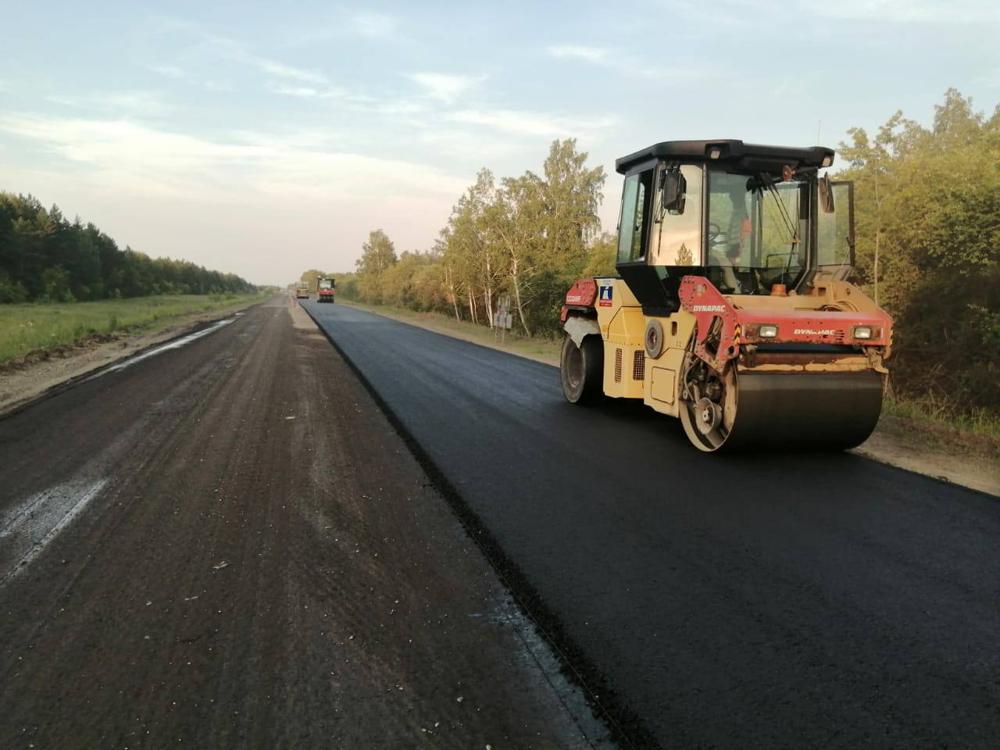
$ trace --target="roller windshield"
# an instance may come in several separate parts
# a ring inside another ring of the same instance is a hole
[[[775,182],[764,176],[712,171],[708,173],[707,247],[706,269],[709,279],[725,294],[768,294],[773,284],[785,284],[789,289],[793,288],[805,269],[809,251],[809,207],[810,182],[794,180]]]

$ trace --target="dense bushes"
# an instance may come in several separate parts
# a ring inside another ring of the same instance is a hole
[[[979,408],[995,414],[1000,412],[1000,107],[989,119],[973,110],[971,101],[950,89],[928,129],[896,113],[871,139],[863,129],[851,130],[852,144],[841,146],[841,156],[851,164],[841,176],[855,180],[858,270],[861,281],[894,316],[896,355],[892,365],[894,388],[904,397],[926,397],[968,411]]]
[[[237,276],[208,270],[190,262],[162,258],[154,259],[128,248],[120,250],[114,241],[92,224],[66,221],[57,207],[47,210],[33,197],[0,192],[0,303],[35,301],[66,302],[170,293],[197,294],[253,291],[253,285]]]

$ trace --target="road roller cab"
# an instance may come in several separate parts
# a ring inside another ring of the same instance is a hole
[[[318,279],[318,302],[323,303],[335,303],[335,280],[331,277],[326,277]]]
[[[578,280],[568,294],[561,314],[566,334],[561,367],[564,393],[569,401],[582,404],[599,396],[639,398],[656,410],[681,419],[690,441],[703,450],[762,444],[853,446],[865,440],[877,422],[891,341],[891,318],[848,280],[853,268],[853,185],[819,175],[835,158],[832,149],[762,146],[729,140],[662,142],[616,161],[624,180],[618,238],[617,277]]]

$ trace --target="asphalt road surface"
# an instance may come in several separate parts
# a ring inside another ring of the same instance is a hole
[[[367,748],[372,747],[549,748],[606,746],[607,732],[591,718],[578,690],[560,678],[557,662],[515,608],[495,573],[351,369],[303,313],[297,328],[284,298],[258,307],[200,338],[105,373],[0,421],[0,748]]]
[[[593,409],[564,403],[555,369],[346,307],[309,303],[307,308],[385,404],[444,487],[458,497],[522,595],[592,685],[598,685],[624,731],[638,745],[744,747],[1000,747],[1000,503],[996,498],[889,467],[851,454],[770,453],[730,456],[700,454],[688,444],[678,423],[635,404],[612,402]]]

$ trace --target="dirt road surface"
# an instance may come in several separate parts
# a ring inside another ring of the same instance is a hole
[[[329,343],[307,322],[293,325],[285,298],[251,310],[200,339],[90,380],[2,420],[0,428],[0,748],[188,747],[323,748],[411,747],[504,748],[606,747],[608,737],[555,667],[551,655],[519,614],[497,577],[373,401]]]
[[[639,405],[611,401],[595,408],[571,407],[561,396],[556,369],[339,305],[306,305],[379,396],[442,486],[459,500],[511,580],[601,693],[639,743],[676,747],[997,747],[1000,730],[1000,504],[996,498],[844,453],[700,454],[687,443],[679,424]]]

